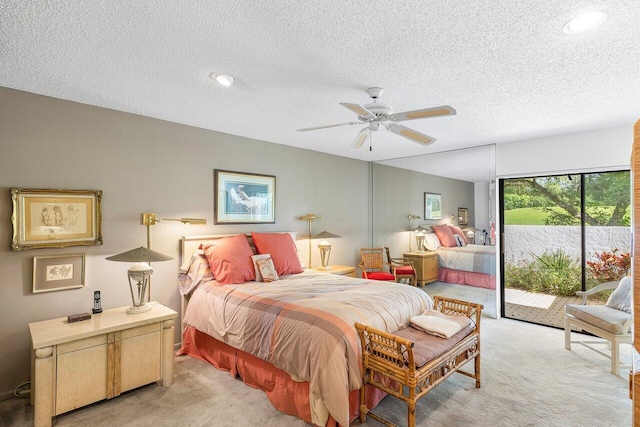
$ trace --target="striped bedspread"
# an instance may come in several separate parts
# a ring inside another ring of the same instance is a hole
[[[494,276],[496,275],[495,246],[473,245],[468,245],[464,247],[438,247],[439,266],[454,270],[482,273]]]
[[[272,283],[250,282],[239,285],[212,286],[212,281],[200,284],[193,292],[184,317],[184,323],[236,348],[256,356],[289,373],[294,380],[308,381],[313,424],[325,425],[329,414],[342,425],[349,425],[349,411],[348,392],[361,386],[361,353],[354,322],[361,322],[393,333],[408,325],[410,317],[419,314],[432,307],[432,299],[420,289],[406,285],[357,279],[336,275],[306,272],[301,274],[286,276]]]

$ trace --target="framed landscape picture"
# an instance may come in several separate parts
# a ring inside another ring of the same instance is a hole
[[[33,266],[33,292],[36,293],[78,288],[84,287],[84,276],[85,254],[68,254],[66,255],[42,256],[35,256]]]
[[[214,174],[214,224],[220,224],[275,223],[275,176],[220,170],[215,169]]]
[[[102,245],[101,222],[101,202],[102,192],[95,190],[60,190],[11,188],[13,208],[12,219],[13,230],[12,245],[12,251],[42,248],[61,248],[70,246],[97,245]]]
[[[429,219],[442,219],[442,208],[441,195],[437,193],[432,193],[424,192],[424,202],[425,206],[424,211],[424,218],[428,220]]]

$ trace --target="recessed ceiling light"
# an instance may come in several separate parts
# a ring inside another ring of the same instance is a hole
[[[576,34],[584,32],[592,29],[600,25],[606,20],[607,16],[606,12],[598,11],[593,11],[591,12],[587,12],[580,15],[568,22],[564,27],[563,31],[567,34]]]
[[[234,77],[229,75],[223,74],[219,74],[213,73],[212,75],[211,73],[211,78],[218,82],[220,84],[227,87],[231,86],[234,82],[235,81]]]

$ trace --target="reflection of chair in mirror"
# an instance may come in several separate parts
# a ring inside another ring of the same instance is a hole
[[[388,263],[393,274],[396,282],[405,282],[416,287],[417,283],[417,278],[415,269],[412,262],[408,260],[408,258],[401,257],[393,258],[390,256],[390,252],[389,248],[385,245],[384,249],[386,253]]]
[[[632,280],[629,276],[619,281],[602,283],[587,291],[576,292],[577,295],[582,296],[581,304],[565,304],[565,348],[571,350],[571,343],[579,343],[611,359],[611,373],[618,376],[619,368],[630,367],[619,362],[620,353],[619,348],[621,343],[631,343],[630,327],[632,323],[631,308],[631,292]],[[601,341],[571,341],[571,326],[573,326],[608,341],[611,349],[610,355],[591,346],[591,344],[605,344]],[[587,305],[587,297],[602,291],[611,289],[615,289],[607,301],[605,305]]]
[[[391,266],[383,260],[383,248],[361,248],[361,261],[358,265],[362,271],[362,277],[366,279],[384,281],[390,281],[395,282],[395,277],[393,273],[387,272],[385,270],[385,266],[391,270]]]

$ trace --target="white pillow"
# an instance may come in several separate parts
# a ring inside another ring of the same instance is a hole
[[[620,282],[608,299],[605,305],[608,307],[614,308],[631,314],[631,290],[632,280],[630,276],[625,276]]]
[[[426,250],[429,250],[433,251],[437,249],[437,248],[441,246],[441,243],[435,233],[430,233],[425,235],[425,237],[423,245]]]

